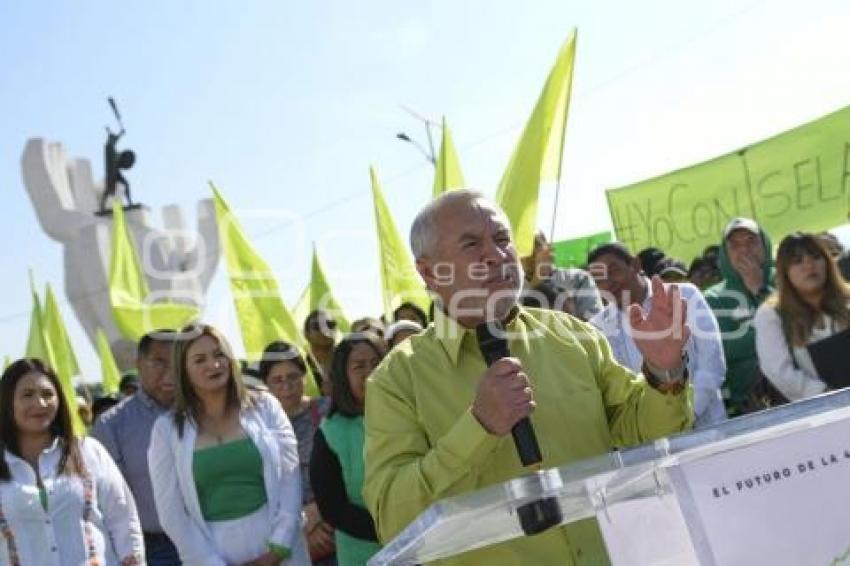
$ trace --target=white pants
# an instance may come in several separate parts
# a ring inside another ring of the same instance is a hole
[[[267,544],[270,531],[270,515],[268,505],[265,505],[250,515],[233,520],[208,522],[217,552],[228,564],[239,565],[252,561],[269,551]],[[310,562],[302,534],[300,530],[291,550],[293,555],[284,564],[302,566],[310,566]]]

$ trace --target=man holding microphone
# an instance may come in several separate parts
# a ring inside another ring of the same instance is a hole
[[[542,460],[536,465],[546,469],[606,453],[613,448],[637,444],[688,429],[693,418],[682,348],[690,333],[684,323],[686,306],[675,289],[665,290],[659,279],[652,282],[656,300],[648,316],[637,304],[631,307],[630,320],[645,363],[641,377],[616,363],[606,339],[590,325],[563,313],[518,307],[517,302],[523,279],[507,218],[499,209],[474,191],[452,191],[430,203],[417,216],[411,230],[411,244],[418,271],[438,300],[433,325],[394,349],[369,379],[366,400],[364,496],[383,543],[390,540],[435,501],[513,479],[527,472],[509,432],[527,417]],[[516,564],[605,564],[608,558],[595,520],[586,520],[459,555],[445,563]],[[501,332],[512,357],[501,357],[487,367],[476,330],[483,322]]]

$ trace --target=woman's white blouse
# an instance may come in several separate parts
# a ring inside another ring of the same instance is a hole
[[[6,450],[4,456],[11,473],[11,481],[0,481],[0,564],[46,565],[88,565],[87,544],[91,544],[99,564],[118,564],[122,558],[134,555],[143,563],[144,550],[142,533],[133,498],[130,491],[113,460],[99,442],[90,437],[79,440],[81,455],[93,488],[91,494],[92,510],[89,521],[84,521],[85,489],[83,480],[79,475],[57,474],[63,441],[58,439],[40,455],[38,461],[39,473],[47,494],[47,512],[41,504],[35,471],[30,464]]]
[[[759,307],[754,318],[756,349],[761,370],[774,386],[789,400],[794,401],[814,396],[824,392],[828,386],[819,378],[808,350],[804,347],[793,347],[790,352],[781,319],[775,307],[768,304],[764,304]],[[824,329],[813,329],[808,342],[812,343],[832,335],[832,320],[826,316]]]
[[[192,465],[197,428],[191,419],[186,419],[182,437],[178,433],[172,412],[159,416],[154,426],[147,456],[157,512],[164,530],[177,548],[183,563],[189,566],[225,566],[226,562],[217,552],[209,524],[203,518],[197,494]],[[240,410],[240,421],[242,428],[257,447],[262,457],[265,487],[272,519],[265,530],[251,534],[262,539],[263,543],[272,542],[295,551],[296,545],[301,544],[301,497],[300,474],[296,438],[290,423],[277,400],[268,393],[257,393],[254,407]],[[298,562],[299,553],[294,551],[292,562]]]

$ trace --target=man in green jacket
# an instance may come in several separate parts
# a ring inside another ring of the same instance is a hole
[[[614,448],[652,440],[689,428],[693,417],[682,353],[689,332],[684,323],[686,306],[675,289],[667,291],[656,277],[652,290],[660,300],[647,316],[638,305],[631,306],[631,324],[641,338],[635,339],[644,356],[646,378],[634,374],[614,361],[607,340],[593,327],[565,313],[518,307],[517,302],[523,278],[507,219],[498,208],[473,191],[453,191],[438,198],[419,213],[411,230],[411,243],[418,271],[438,299],[434,322],[428,329],[397,346],[374,372],[367,385],[365,420],[365,499],[382,541],[387,543],[432,504],[444,498],[500,483],[527,473],[518,457],[509,431],[521,418],[531,417],[546,469],[606,453]],[[595,520],[587,520],[472,551],[446,560],[444,564],[606,564],[608,558]],[[504,324],[512,357],[502,359],[487,367],[476,343],[475,326],[495,320]]]
[[[729,416],[736,416],[748,411],[748,400],[758,369],[758,361],[755,345],[755,332],[751,322],[758,307],[773,291],[774,276],[771,244],[768,236],[753,219],[746,218],[735,218],[728,223],[724,230],[718,262],[724,279],[707,290],[704,295],[719,323],[727,367],[726,379],[723,388],[724,398]]]

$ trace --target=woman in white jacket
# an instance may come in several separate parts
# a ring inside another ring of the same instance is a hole
[[[778,248],[776,264],[777,292],[763,303],[755,315],[756,346],[760,368],[766,377],[788,400],[793,401],[817,395],[825,391],[828,387],[819,377],[807,348],[808,344],[824,339],[850,326],[850,287],[840,274],[834,261],[818,238],[811,234],[794,233],[784,238]]]
[[[173,357],[175,384],[175,409],[158,419],[153,429],[148,460],[157,511],[165,532],[174,543],[184,564],[209,566],[231,564],[271,565],[280,564],[309,564],[301,532],[301,490],[296,439],[289,421],[276,399],[267,393],[249,392],[242,382],[237,364],[225,339],[212,326],[189,326],[175,342]]]
[[[39,359],[17,360],[5,370],[0,381],[0,494],[0,565],[32,565],[47,566],[97,564],[130,566],[144,564],[143,537],[133,498],[117,467],[106,450],[93,438],[78,438],[73,431],[70,411],[56,374]]]

